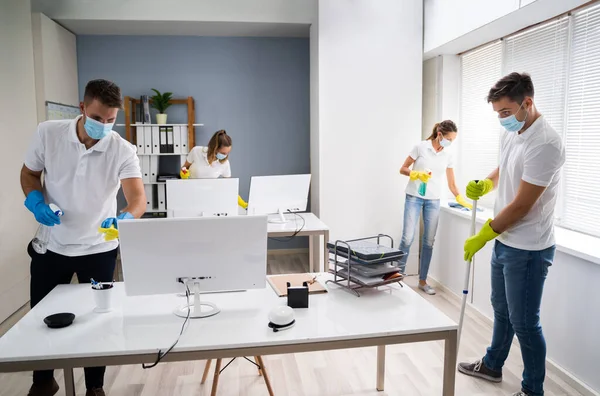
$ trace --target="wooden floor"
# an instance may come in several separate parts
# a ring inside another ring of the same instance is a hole
[[[375,391],[376,369],[376,348],[369,348],[265,357],[265,363],[276,395],[332,395],[379,395],[430,396],[441,395],[443,356],[443,342],[429,342],[388,347],[386,365],[386,392]],[[211,378],[204,385],[200,385],[205,361],[162,364],[152,370],[143,370],[140,365],[132,366],[108,367],[104,388],[109,396],[197,396],[210,394]],[[457,374],[456,396],[480,396],[509,395],[520,389],[522,363],[518,346],[514,346],[504,371],[504,383],[493,384]],[[257,375],[255,367],[243,359],[238,359],[223,372],[219,385],[219,395],[263,396],[267,394],[263,379]],[[491,326],[477,316],[467,313],[458,360],[473,360],[482,356],[491,337]],[[269,255],[269,273],[303,272],[309,268],[307,255]],[[0,374],[0,396],[25,396],[30,385],[31,373]],[[453,319],[458,320],[459,303],[453,298],[440,292],[434,296],[422,296]],[[549,370],[546,382],[546,396],[564,395],[575,396],[582,395],[560,380]],[[75,370],[75,378],[78,395],[85,395],[85,388],[82,370]],[[409,278],[406,283],[414,288],[417,282],[416,278]],[[56,371],[56,377],[62,387],[62,372]],[[65,395],[62,389],[57,395]]]

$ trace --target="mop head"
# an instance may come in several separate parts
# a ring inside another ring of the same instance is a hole
[[[100,227],[98,230],[99,232],[104,234],[105,241],[111,241],[119,238],[119,233],[118,229],[116,229],[114,225],[112,225],[108,228],[104,228]]]

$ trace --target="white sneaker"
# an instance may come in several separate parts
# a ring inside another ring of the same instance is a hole
[[[419,284],[418,288],[426,293],[426,294],[431,295],[435,295],[436,293],[435,289],[428,285],[423,285]]]
[[[515,393],[513,393],[512,396],[527,396],[527,394],[521,391]]]

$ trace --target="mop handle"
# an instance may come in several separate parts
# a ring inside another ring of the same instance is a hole
[[[467,299],[470,280],[470,276],[472,259],[467,261],[464,283],[462,300],[461,309],[459,320],[457,347],[457,351],[459,349],[461,336]],[[477,200],[473,200],[472,207],[470,236],[474,236],[476,231],[476,222]]]

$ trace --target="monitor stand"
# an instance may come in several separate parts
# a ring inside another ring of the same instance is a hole
[[[174,310],[174,315],[185,318],[188,316],[188,306],[189,308],[189,318],[204,318],[216,315],[221,311],[214,303],[200,300],[200,280],[196,279],[192,279],[187,281],[186,280],[187,287],[192,291],[194,298],[193,304],[185,305]]]
[[[274,219],[269,219],[268,221],[269,223],[282,224],[289,222],[290,221],[286,219],[284,215],[284,210],[281,209],[281,207],[278,211],[278,217]]]

